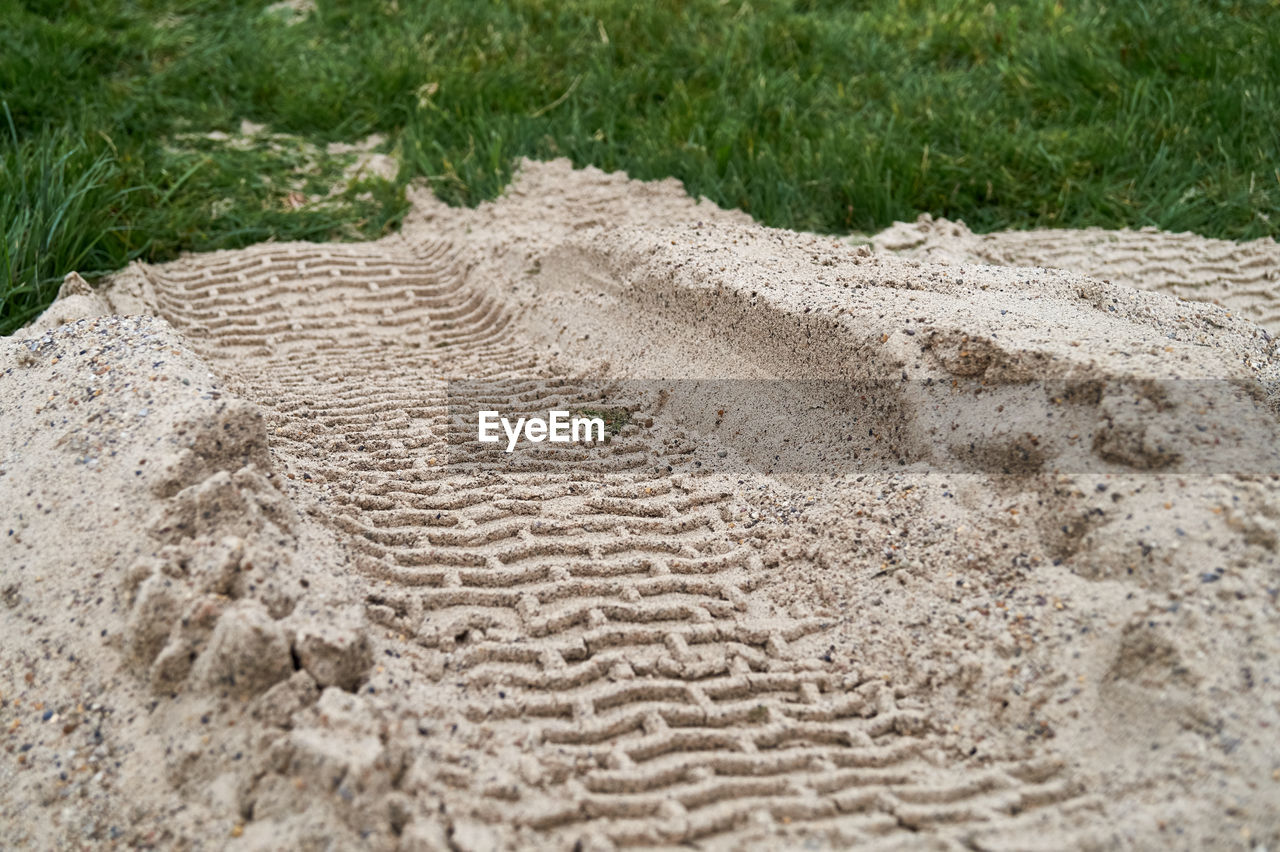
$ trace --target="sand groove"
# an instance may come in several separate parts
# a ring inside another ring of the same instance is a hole
[[[439,240],[420,246],[264,246],[210,260],[149,271],[161,312],[247,397],[264,406],[277,464],[316,498],[308,511],[340,535],[371,586],[366,606],[373,622],[412,639],[437,673],[442,698],[532,756],[524,778],[540,789],[509,810],[510,786],[486,782],[483,766],[468,779],[446,764],[435,775],[443,785],[477,787],[513,829],[536,830],[567,842],[587,835],[625,845],[731,838],[772,825],[811,822],[835,839],[866,840],[929,828],[993,827],[1029,809],[1056,806],[1076,794],[1056,770],[1014,765],[975,775],[957,766],[951,783],[925,786],[921,779],[938,777],[934,723],[906,693],[877,678],[867,680],[815,655],[828,619],[776,619],[752,592],[761,557],[736,541],[724,520],[731,493],[691,466],[688,444],[628,425],[606,445],[512,456],[448,442],[451,410],[484,407],[535,411],[552,400],[590,400],[597,389],[581,386],[518,339],[510,311],[470,285],[454,251]]]

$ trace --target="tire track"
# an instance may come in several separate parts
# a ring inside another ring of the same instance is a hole
[[[480,794],[495,825],[567,845],[584,838],[620,846],[703,841],[731,847],[761,832],[806,829],[840,843],[905,840],[926,829],[951,844],[1023,830],[1032,811],[1042,820],[1069,820],[1079,792],[1054,761],[945,767],[936,726],[917,696],[818,656],[828,619],[778,618],[756,591],[762,567],[755,549],[736,540],[728,524],[733,489],[693,468],[691,442],[663,427],[641,428],[656,412],[637,407],[629,424],[604,446],[557,448],[515,457],[450,441],[451,409],[537,409],[553,399],[592,404],[600,391],[522,343],[512,311],[470,284],[458,252],[443,240],[412,247],[388,241],[364,246],[267,245],[147,270],[162,313],[245,396],[266,409],[277,465],[312,495],[311,515],[340,536],[368,583],[369,618],[389,630],[414,637],[446,703],[523,751],[519,769],[483,753],[471,774],[443,762],[429,770],[441,786]],[[514,773],[537,792],[516,792],[500,779]]]
[[[1205,238],[1191,233],[1167,233],[1150,227],[1138,230],[1054,229],[973,234],[963,223],[925,216],[913,223],[899,223],[871,238],[877,248],[908,256],[963,263],[979,263],[999,266],[1060,268],[1138,288],[1171,294],[1182,299],[1222,304],[1275,333],[1280,330],[1280,248],[1270,237],[1242,243]]]

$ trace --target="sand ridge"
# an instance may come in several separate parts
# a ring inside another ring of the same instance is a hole
[[[1278,508],[1273,477],[1191,467],[1199,434],[1173,434],[1195,399],[1163,399],[1135,422],[1120,413],[1153,380],[1225,383],[1251,430],[1212,432],[1214,444],[1262,455],[1277,361],[1269,335],[1238,315],[1064,272],[922,262],[760,226],[685,196],[676,182],[646,184],[560,162],[527,164],[502,200],[456,211],[422,195],[402,233],[371,244],[268,244],[127,269],[90,294],[73,280],[43,322],[112,313],[5,340],[4,405],[9,421],[0,488],[26,525],[6,542],[6,723],[25,760],[4,766],[7,833],[31,844],[382,848],[605,848],[696,843],[724,849],[785,844],[927,848],[1190,847],[1237,837],[1275,843],[1275,685],[1265,672],[1277,649],[1274,577]],[[990,423],[966,423],[962,440],[937,441],[934,386],[1014,390],[1048,376],[1110,389],[1072,404],[1086,430],[1087,472],[1055,471],[1072,446],[1046,447],[1027,470],[1000,472],[1024,448]],[[499,459],[447,439],[451,409],[597,403],[613,381],[638,383],[627,422],[608,444]],[[810,401],[788,390],[802,376],[877,391],[885,404],[865,407],[849,392],[825,401],[833,416],[869,429],[858,467],[795,424]],[[729,434],[792,430],[795,464],[774,471]],[[33,705],[104,716],[88,743],[43,720]],[[59,777],[85,753],[112,766],[94,783]],[[995,461],[976,471],[965,448],[981,437]],[[705,392],[724,395],[724,415],[707,424]],[[74,494],[115,493],[121,509]],[[102,447],[79,465],[66,449]],[[85,679],[67,653],[102,673]]]

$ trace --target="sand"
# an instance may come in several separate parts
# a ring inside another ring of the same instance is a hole
[[[606,849],[627,847],[1005,849],[1275,848],[1280,842],[1280,732],[1276,349],[1264,326],[1274,322],[1275,243],[1236,245],[1152,232],[973,235],[957,223],[899,224],[865,245],[772,229],[686,196],[678,182],[642,183],[557,161],[525,164],[504,197],[473,210],[450,209],[422,191],[402,232],[371,244],[268,244],[125,269],[94,288],[70,275],[59,299],[34,325],[0,342],[0,567],[0,834],[9,848]],[[480,406],[535,411],[554,403],[622,411],[608,443],[501,453],[454,428]]]
[[[1212,302],[1250,319],[1274,333],[1280,330],[1280,246],[1272,237],[1242,243],[1204,238],[1191,233],[1169,233],[1156,230],[1051,229],[973,234],[963,223],[922,215],[915,223],[900,223],[870,238],[876,249],[905,256],[956,263],[977,263],[1003,266],[1064,268],[1092,277],[1191,300]]]

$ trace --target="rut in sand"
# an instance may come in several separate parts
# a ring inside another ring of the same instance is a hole
[[[834,831],[845,843],[945,826],[967,833],[974,822],[993,835],[1074,798],[1074,789],[1051,758],[992,765],[977,773],[949,767],[933,745],[927,710],[909,689],[822,658],[831,618],[780,618],[751,594],[763,569],[757,550],[736,540],[726,521],[733,513],[726,483],[693,467],[690,440],[632,426],[601,451],[576,448],[502,466],[463,457],[447,443],[449,406],[523,411],[544,397],[591,402],[593,388],[579,387],[520,334],[504,306],[470,285],[447,242],[416,245],[264,246],[186,271],[178,267],[147,272],[162,312],[242,395],[264,407],[276,463],[317,494],[311,514],[337,531],[369,585],[365,601],[374,620],[389,631],[414,636],[431,673],[415,687],[484,728],[499,753],[523,752],[517,767],[479,753],[434,770],[442,789],[478,790],[511,829],[527,827],[572,841],[586,829],[619,844],[675,842],[714,837],[732,845],[734,834],[779,822]],[[463,402],[450,392],[452,376],[484,389],[484,399]],[[543,788],[532,797],[501,781],[511,772]]]

